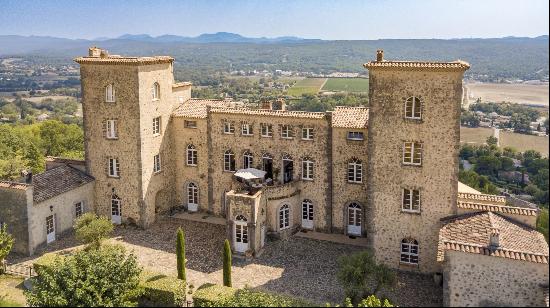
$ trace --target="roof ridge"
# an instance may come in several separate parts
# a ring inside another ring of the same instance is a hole
[[[534,252],[530,252],[513,249],[503,248],[499,246],[499,247],[492,250],[496,251],[511,252],[516,253],[520,253],[546,257],[550,256],[549,254],[540,253]],[[468,246],[472,247],[485,248],[489,249],[489,245],[483,245],[471,243],[442,239],[443,243],[457,244],[460,245]]]

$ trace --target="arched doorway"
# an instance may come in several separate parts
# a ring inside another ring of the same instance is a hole
[[[243,215],[239,215],[235,217],[234,228],[234,245],[235,251],[243,253],[247,251],[249,246],[248,241],[248,232],[247,219]]]
[[[362,232],[361,233],[362,217],[362,211],[361,207],[358,203],[354,202],[353,202],[348,205],[348,222],[347,231],[349,235],[354,235],[361,236]]]

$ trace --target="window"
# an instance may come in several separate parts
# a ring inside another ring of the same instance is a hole
[[[108,173],[110,177],[120,177],[120,166],[119,162],[117,158],[109,158],[108,167],[109,170]]]
[[[293,159],[290,155],[286,154],[284,154],[282,159],[283,165],[283,184],[290,183],[293,179]]]
[[[419,190],[407,189],[403,189],[402,204],[402,209],[403,211],[414,212],[419,212],[420,210],[420,194]]]
[[[161,171],[161,161],[160,154],[158,154],[154,156],[154,166],[153,171],[156,173]]]
[[[414,119],[421,119],[422,117],[421,108],[422,110],[422,105],[420,100],[418,97],[412,96],[407,99],[405,105],[405,118]]]
[[[244,136],[251,136],[252,134],[252,125],[247,123],[243,123],[242,126],[241,134]]]
[[[198,156],[197,150],[196,149],[194,145],[191,144],[187,146],[187,165],[192,166],[197,166]]]
[[[285,204],[279,209],[279,227],[281,231],[290,227],[290,223],[289,218],[290,217],[289,212],[289,205]]]
[[[187,188],[188,194],[188,204],[197,205],[198,205],[198,196],[199,198],[198,190],[198,186],[194,183],[189,183]]]
[[[313,128],[309,127],[305,127],[307,128],[302,128],[302,139],[305,140],[313,140]]]
[[[115,102],[115,92],[114,85],[112,84],[110,84],[106,86],[105,91],[105,101],[108,102]]]
[[[273,136],[273,132],[272,125],[270,124],[262,123],[261,126],[261,136],[264,137],[271,137]]]
[[[77,202],[79,203],[75,203],[75,217],[78,218],[83,214],[83,202]]]
[[[418,264],[418,243],[416,240],[412,239],[403,239],[401,242],[401,257],[400,259],[402,263],[413,264]]]
[[[403,164],[412,165],[421,165],[422,163],[422,152],[423,144],[419,142],[405,142],[403,146]]]
[[[160,98],[160,87],[159,83],[155,82],[151,90],[152,92],[152,100],[159,100]]]
[[[160,135],[161,131],[161,117],[157,117],[153,119],[153,135]]]
[[[348,132],[347,139],[350,140],[364,140],[364,137],[363,132]]]
[[[360,160],[356,159],[352,159],[348,164],[348,182],[357,183],[361,183],[362,181],[362,163]]]
[[[313,180],[313,161],[309,158],[304,158],[302,161],[302,179],[305,180]]]
[[[54,216],[52,215],[46,217],[46,230],[48,235],[53,233],[55,232],[54,221]]]
[[[106,121],[106,138],[109,139],[116,139],[118,138],[117,121],[118,120],[111,119]]]
[[[243,167],[244,169],[248,168],[252,168],[253,164],[253,156],[251,152],[250,151],[246,151],[243,156]]]
[[[293,131],[291,126],[289,125],[282,125],[281,128],[281,137],[286,139],[290,139],[293,138]]]
[[[235,128],[234,129],[234,124],[231,122],[226,121],[225,123],[224,121],[224,133],[227,134],[234,134]]]
[[[187,120],[184,122],[184,126],[187,128],[197,128],[197,122],[195,121],[189,121]]]
[[[235,159],[234,154],[231,150],[227,150],[224,154],[224,171],[234,172],[235,170]]]
[[[113,194],[111,198],[111,203],[112,217],[120,217],[121,215],[121,199],[115,194]]]

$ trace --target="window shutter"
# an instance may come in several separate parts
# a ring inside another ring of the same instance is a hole
[[[108,127],[107,120],[104,119],[102,122],[103,137],[104,136],[106,139],[108,136]]]

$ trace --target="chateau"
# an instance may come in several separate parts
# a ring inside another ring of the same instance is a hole
[[[88,56],[74,59],[80,65],[85,137],[85,162],[52,160],[48,171],[24,183],[0,182],[0,214],[4,217],[17,217],[16,234],[23,236],[16,249],[30,254],[38,244],[51,241],[84,210],[110,217],[115,224],[135,224],[147,229],[158,215],[168,215],[179,209],[213,215],[226,220],[228,238],[235,253],[254,255],[260,253],[269,238],[288,238],[300,230],[339,234],[365,239],[378,260],[395,269],[440,275],[443,279],[445,305],[543,305],[548,291],[548,246],[543,235],[534,230],[538,209],[507,206],[505,197],[482,194],[472,190],[459,191],[458,181],[460,137],[460,120],[463,74],[470,66],[464,62],[387,61],[379,50],[375,59],[363,65],[369,72],[369,107],[336,107],[332,112],[303,112],[286,110],[285,101],[264,102],[258,110],[230,100],[191,99],[191,83],[175,83],[173,75],[173,57],[127,57],[110,55],[104,50],[92,47]]]

